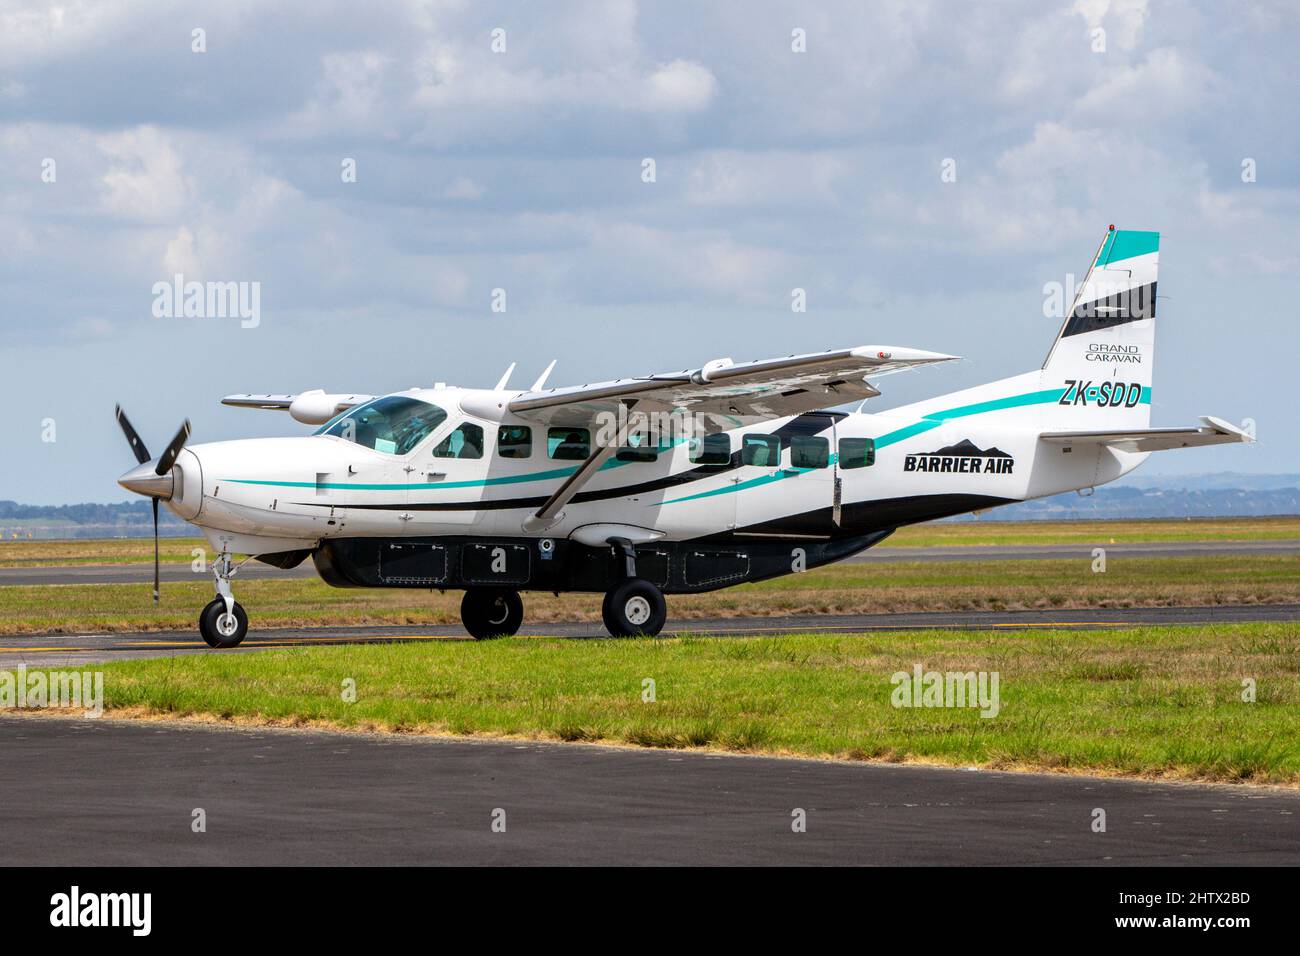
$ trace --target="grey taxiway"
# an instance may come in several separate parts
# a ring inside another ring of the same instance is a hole
[[[1165,784],[1107,778],[802,760],[512,741],[425,738],[34,716],[0,718],[5,773],[0,776],[0,832],[8,865],[518,865],[563,864],[894,865],[1295,865],[1300,862],[1300,791],[1257,787]],[[1105,832],[1095,832],[1096,810],[1105,810]],[[202,811],[203,831],[195,832],[196,811]]]

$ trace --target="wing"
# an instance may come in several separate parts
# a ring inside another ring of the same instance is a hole
[[[221,400],[224,405],[239,407],[288,411],[295,420],[308,424],[324,424],[340,412],[373,400],[374,396],[355,394],[330,394],[318,389],[296,394],[243,394],[226,396]]]
[[[1256,440],[1248,433],[1218,418],[1203,416],[1201,427],[1189,427],[1154,429],[1124,429],[1109,431],[1043,432],[1040,436],[1044,441],[1065,445],[1099,444],[1131,452],[1144,452],[1229,443],[1250,443]]]
[[[288,410],[292,402],[296,396],[291,394],[287,395],[251,394],[227,395],[221,400],[222,404],[231,406],[272,410]]]
[[[595,384],[522,393],[509,402],[510,412],[545,424],[582,425],[592,422],[598,415],[616,413],[620,405],[634,401],[640,412],[683,410],[694,415],[706,431],[720,431],[872,397],[881,393],[865,379],[930,364],[953,360],[953,356],[913,349],[882,346],[862,347],[735,364],[728,359],[715,360],[699,368]]]

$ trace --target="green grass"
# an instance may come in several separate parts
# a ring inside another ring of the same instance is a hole
[[[1111,555],[1105,573],[1093,574],[1088,556],[1075,560],[912,562],[834,565],[769,581],[698,595],[668,597],[670,620],[763,615],[858,613],[923,610],[1006,610],[1010,609],[1278,603],[1300,602],[1300,556],[1237,555],[1208,557],[1138,559]],[[213,596],[209,578],[197,575],[193,581],[163,584],[161,606],[155,611],[151,599],[151,576],[142,568],[139,584],[0,587],[0,634],[193,628],[199,611]],[[400,589],[335,589],[314,578],[235,581],[235,594],[249,612],[254,627],[383,624],[456,624],[461,593]],[[599,620],[599,595],[525,593],[526,621]]]
[[[15,567],[142,564],[151,566],[153,561],[153,538],[107,538],[98,539],[0,540],[0,568]],[[210,550],[204,538],[161,538],[159,544],[160,561],[165,564],[189,564],[193,559],[193,549],[199,548],[211,559]]]
[[[1249,624],[1208,628],[1176,627],[1108,631],[972,632],[582,641],[536,638],[314,648],[127,661],[104,666],[107,706],[128,715],[197,716],[244,721],[404,732],[483,734],[866,760],[910,760],[1019,769],[1050,769],[1207,780],[1300,783],[1300,639],[1291,625]],[[889,675],[917,664],[938,671],[998,671],[1002,711],[990,720],[973,710],[893,708]],[[1242,679],[1256,680],[1257,702],[1242,703]],[[357,700],[348,704],[340,694],[346,678],[356,681]],[[656,702],[641,700],[647,677],[655,681]]]
[[[1275,541],[1300,539],[1300,516],[1275,517],[1042,521],[1005,522],[985,520],[966,522],[921,524],[901,529],[879,545],[884,548],[1019,545],[1052,545],[1075,544],[1100,545],[1120,543],[1242,541]]]

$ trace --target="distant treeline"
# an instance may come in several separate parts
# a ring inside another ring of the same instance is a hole
[[[146,498],[118,503],[84,503],[53,506],[27,505],[8,500],[0,500],[0,527],[17,526],[24,522],[37,522],[43,525],[53,522],[62,524],[103,526],[124,525],[151,527],[151,504]],[[181,521],[165,509],[160,509],[160,525],[181,525]]]
[[[990,520],[1030,520],[1219,517],[1250,517],[1300,514],[1300,488],[1250,489],[1177,489],[1118,487],[1101,487],[1088,497],[1072,492],[998,508],[987,514]]]

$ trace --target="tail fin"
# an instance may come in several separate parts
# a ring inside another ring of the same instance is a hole
[[[1112,426],[1143,427],[1149,424],[1150,412],[1159,239],[1159,232],[1116,230],[1113,225],[1108,231],[1066,317],[1043,366],[1044,379],[1058,378],[1067,390],[1060,403],[1075,407],[1080,426],[1093,418]]]

